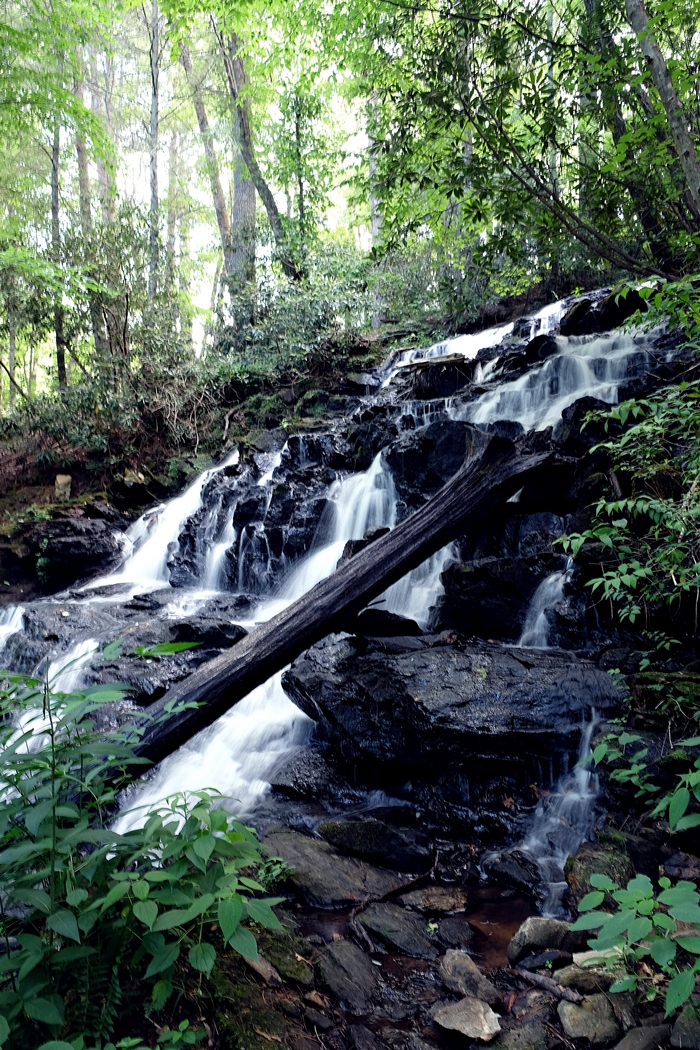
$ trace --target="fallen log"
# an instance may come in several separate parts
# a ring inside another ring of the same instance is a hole
[[[511,441],[474,430],[469,433],[471,441],[464,464],[457,474],[417,512],[353,557],[282,612],[254,630],[230,650],[209,661],[146,710],[149,717],[155,720],[163,715],[166,704],[193,705],[154,724],[150,720],[135,750],[137,754],[157,764],[200,731],[208,727],[231,707],[329,633],[339,631],[373,599],[470,527],[480,524],[489,511],[521,487],[525,478],[554,458],[548,453],[521,457]]]

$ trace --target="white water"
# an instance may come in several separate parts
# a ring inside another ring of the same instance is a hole
[[[247,813],[268,789],[270,776],[277,765],[308,741],[314,724],[283,693],[279,672],[159,766],[154,778],[129,799],[129,811],[117,824],[122,830],[141,818],[132,811],[147,812],[149,806],[173,792],[213,788],[233,800],[237,811]],[[332,484],[327,495],[333,504],[319,527],[318,545],[295,566],[275,596],[261,602],[255,609],[255,622],[263,622],[283,610],[334,571],[347,540],[360,538],[372,527],[393,527],[396,521],[396,494],[392,476],[379,453],[367,471]],[[441,593],[440,572],[453,553],[448,546],[411,574],[412,581],[400,581],[385,595],[388,609],[427,624],[430,609]]]
[[[570,559],[566,569],[552,573],[539,584],[531,600],[521,636],[518,642],[519,647],[538,648],[547,648],[549,640],[549,620],[547,614],[563,598],[565,586],[569,578],[572,563]]]
[[[21,606],[8,606],[0,610],[0,655],[9,638],[23,629],[23,618],[24,608]]]
[[[482,425],[501,420],[509,420],[521,423],[526,431],[543,429],[556,423],[566,408],[583,396],[591,396],[608,403],[617,403],[619,386],[637,370],[646,372],[649,362],[647,348],[655,333],[615,333],[591,337],[556,337],[560,352],[518,378],[498,385],[469,404],[450,402],[446,409],[449,417]]]
[[[582,841],[590,837],[594,821],[594,806],[598,791],[598,779],[588,763],[585,767],[579,763],[590,755],[592,736],[598,719],[594,709],[582,727],[577,764],[573,771],[561,778],[551,793],[541,798],[534,814],[530,829],[520,848],[535,860],[540,871],[542,883],[546,890],[546,897],[541,909],[544,915],[559,917],[568,915],[563,905],[563,897],[567,887],[564,875],[564,866],[569,855],[576,855]]]

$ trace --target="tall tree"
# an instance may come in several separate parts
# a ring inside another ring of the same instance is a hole
[[[160,20],[158,0],[151,0],[151,13],[149,29],[150,43],[149,51],[151,86],[151,98],[149,132],[150,190],[149,268],[148,285],[148,293],[149,301],[154,302],[157,290],[159,251],[159,233],[158,214],[159,206],[158,183],[159,110],[160,38]]]

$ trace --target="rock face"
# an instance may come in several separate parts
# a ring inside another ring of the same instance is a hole
[[[468,954],[464,951],[448,950],[441,961],[439,970],[441,979],[446,988],[463,996],[471,996],[492,1004],[498,1001],[500,994],[494,985],[484,976]]]
[[[37,572],[56,586],[87,578],[99,571],[107,570],[116,564],[123,550],[123,537],[104,521],[79,518],[69,518],[37,523],[27,534],[24,541],[31,554],[37,559]]]
[[[612,711],[620,701],[618,691],[610,676],[570,654],[466,643],[453,638],[448,646],[441,638],[375,640],[333,637],[313,647],[290,667],[282,682],[295,704],[318,722],[318,732],[351,767],[376,786],[427,777],[433,785],[445,779],[443,790],[457,801],[465,787],[454,774],[457,768],[473,793],[485,792],[496,774],[514,785],[552,778],[550,773],[538,772],[538,765],[558,749],[576,749],[582,714],[594,707],[599,711]]]
[[[473,997],[466,997],[458,1002],[442,1007],[434,1015],[434,1021],[443,1028],[457,1031],[471,1039],[478,1039],[488,1043],[500,1032],[500,1025],[498,1017],[487,1004]]]
[[[354,858],[343,857],[325,842],[313,839],[291,831],[282,831],[269,834],[263,843],[270,855],[279,856],[295,870],[291,881],[309,904],[322,910],[333,910],[353,907],[364,902],[369,897],[380,897],[401,885],[401,879],[394,873],[380,869]]]

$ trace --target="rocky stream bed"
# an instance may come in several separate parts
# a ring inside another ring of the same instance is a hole
[[[587,526],[591,504],[619,485],[595,427],[580,428],[588,411],[680,377],[688,363],[674,332],[626,332],[618,328],[637,305],[600,294],[557,303],[531,318],[392,359],[365,381],[366,393],[344,395],[344,414],[290,437],[272,436],[268,452],[237,448],[170,503],[155,507],[130,526],[107,504],[86,505],[26,529],[23,556],[65,589],[51,597],[0,609],[0,663],[18,672],[47,666],[65,691],[89,682],[126,681],[134,692],[105,716],[105,728],[124,721],[273,615],[422,505],[460,469],[474,427],[509,437],[525,452],[555,450],[557,460],[492,513],[485,524],[458,537],[336,633],[317,644],[156,769],[124,802],[143,804],[177,790],[216,787],[257,828],[271,856],[283,859],[284,933],[261,935],[262,962],[253,970],[239,957],[228,958],[214,971],[219,1007],[210,1045],[260,1050],[274,1043],[301,1050],[319,1045],[334,1050],[456,1050],[472,1043],[516,1050],[597,1047],[640,1050],[669,1045],[700,1050],[700,1023],[683,1017],[665,1021],[657,1000],[639,1004],[631,995],[607,993],[613,977],[599,967],[585,968],[586,935],[571,933],[567,919],[597,870],[623,881],[636,873],[700,879],[698,838],[677,836],[633,814],[629,799],[575,764],[625,701],[616,667],[623,672],[657,759],[672,750],[654,724],[639,635],[614,623],[585,586],[597,569],[595,551],[569,564],[553,541]],[[128,649],[168,641],[195,641],[197,647],[173,656],[100,659],[97,650],[119,636]],[[682,657],[693,674],[694,652]]]

